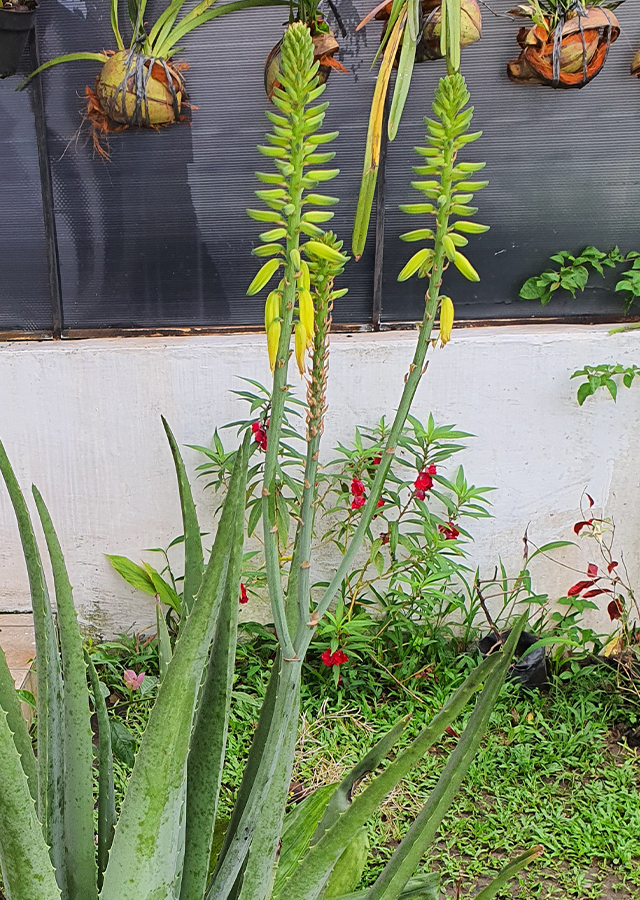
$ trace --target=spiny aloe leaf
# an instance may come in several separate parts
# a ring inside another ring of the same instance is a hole
[[[184,808],[186,789],[186,766],[195,707],[207,654],[213,634],[224,588],[236,518],[244,513],[249,438],[248,434],[236,459],[228,493],[223,509],[211,555],[196,602],[180,633],[172,659],[160,688],[131,776],[105,874],[101,900],[156,900],[173,896],[179,891],[184,847]]]
[[[93,663],[88,654],[84,654],[89,676],[93,699],[93,703],[98,725],[98,889],[101,889],[111,847],[117,819],[115,804],[113,761],[111,742],[111,728],[105,701],[101,691],[99,679]]]
[[[62,550],[51,518],[40,492],[34,485],[33,492],[51,562],[56,597],[57,617],[64,676],[63,686],[64,712],[64,832],[69,900],[98,900],[93,817],[93,750],[86,668],[72,591]]]
[[[233,531],[230,557],[221,609],[218,618],[188,757],[187,772],[186,839],[180,900],[202,900],[207,884],[216,820],[219,795],[225,756],[236,652],[240,581],[243,553],[244,517],[239,513],[232,525]]]
[[[0,782],[2,786],[0,793],[0,859],[4,889],[11,900],[61,900],[62,896],[58,887],[40,825],[36,816],[34,803],[30,795],[27,781],[4,710],[0,710]]]
[[[30,793],[35,803],[37,800],[38,789],[37,776],[37,766],[30,737],[22,714],[20,700],[16,692],[13,678],[9,669],[3,649],[0,646],[0,709],[6,713],[8,726],[13,735],[15,745],[20,757],[23,769],[27,778]]]
[[[182,617],[188,616],[201,584],[204,565],[201,536],[195,505],[185,466],[176,440],[166,420],[162,416],[162,421],[170,446],[177,475],[183,522],[185,554],[185,561],[183,603]]]
[[[37,700],[38,734],[37,749],[39,786],[38,795],[38,816],[42,825],[45,841],[50,848],[51,858],[61,890],[66,890],[63,812],[64,808],[64,762],[63,751],[64,717],[60,663],[54,623],[40,556],[26,502],[3,446],[0,441],[0,471],[5,481],[17,520],[30,586],[36,643],[37,671]]]

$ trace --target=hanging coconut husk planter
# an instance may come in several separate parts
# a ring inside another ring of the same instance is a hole
[[[81,60],[90,60],[102,64],[94,88],[86,87],[87,104],[85,118],[91,125],[94,147],[101,156],[108,157],[108,151],[103,142],[110,132],[118,132],[130,127],[158,129],[188,118],[183,110],[191,108],[186,96],[184,72],[189,67],[172,59],[177,51],[176,45],[192,30],[221,15],[252,7],[288,5],[287,0],[236,0],[211,9],[212,0],[202,0],[178,21],[178,16],[186,0],[171,0],[147,33],[144,18],[146,0],[128,0],[127,7],[131,23],[132,37],[126,48],[119,27],[118,0],[111,0],[111,22],[117,50],[98,53],[76,53],[60,56],[45,63],[31,74],[28,80],[54,65]]]
[[[4,0],[0,0],[0,79],[14,75],[18,68],[29,34],[35,23],[37,3],[33,0]]]
[[[515,83],[547,85],[556,88],[582,88],[596,77],[603,68],[611,44],[616,41],[620,33],[620,27],[612,8],[618,4],[584,6],[575,0],[537,21],[530,27],[521,28],[516,38],[522,50],[518,59],[509,63],[507,69],[508,78]],[[534,8],[524,4],[511,13],[534,18]]]
[[[441,43],[442,5],[441,0],[422,0],[421,5],[422,20],[420,26],[420,36],[416,46],[415,57],[415,62],[420,63],[443,58]],[[482,17],[478,0],[461,0],[460,47],[463,49],[479,41],[482,35]],[[392,7],[392,2],[386,2],[368,14],[377,20],[388,21]],[[397,68],[401,51],[399,49],[393,68]],[[382,36],[383,41],[386,34],[386,28]],[[358,27],[362,27],[367,22],[362,22]]]
[[[338,60],[334,58],[340,47],[334,33],[324,20],[323,15],[314,10],[310,17],[309,29],[311,34],[314,52],[314,60],[319,62],[318,78],[320,84],[326,83],[330,74],[333,69],[343,72],[349,72]],[[278,76],[280,69],[282,38],[271,50],[265,63],[264,72],[264,80],[265,90],[270,100],[272,99],[274,88],[279,87]],[[307,19],[297,19],[294,21],[307,21]]]

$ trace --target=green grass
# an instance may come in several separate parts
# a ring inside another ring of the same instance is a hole
[[[471,898],[508,858],[537,843],[545,847],[543,855],[502,898],[575,900],[640,900],[640,750],[628,748],[621,733],[628,725],[637,728],[638,710],[624,703],[605,669],[584,667],[566,681],[557,681],[549,693],[521,693],[512,685],[505,685],[483,745],[423,867],[441,871],[446,898]],[[407,741],[432,715],[474,662],[469,656],[434,667],[431,679],[419,679],[412,688],[415,697],[372,688],[368,697],[365,677],[351,678],[357,690],[349,691],[349,679],[336,694],[330,679],[310,673],[305,690],[292,795],[294,803],[318,785],[339,779],[402,714],[413,713]],[[445,734],[413,775],[392,793],[369,826],[372,854],[362,885],[370,885],[426,798],[456,741]],[[247,650],[239,663],[220,814],[223,818],[231,808],[255,726],[270,664]],[[122,710],[128,727],[138,739],[142,734],[150,702],[132,704]],[[128,768],[118,766],[119,787],[123,789]]]

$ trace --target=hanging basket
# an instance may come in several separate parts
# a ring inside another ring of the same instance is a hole
[[[314,51],[314,60],[320,63],[318,74],[319,84],[326,83],[332,68],[344,72],[349,72],[339,61],[333,58],[339,49],[339,45],[332,30],[325,31],[315,30],[311,28],[312,40]],[[269,99],[272,99],[274,88],[279,87],[278,76],[280,70],[282,39],[270,51],[265,64],[264,73],[265,90]]]
[[[17,72],[30,30],[35,26],[36,6],[34,2],[24,5],[18,5],[11,7],[4,7],[0,1],[0,78],[5,78],[13,75]]]
[[[419,63],[442,58],[440,47],[441,19],[441,0],[422,0],[421,6],[422,12],[422,22],[421,35],[416,47],[416,55],[415,62]],[[482,18],[478,0],[461,0],[461,48],[465,48],[480,40],[482,33]],[[374,19],[385,21],[389,19],[392,6],[392,2],[388,2],[375,14]],[[393,67],[397,67],[400,53],[399,51]]]
[[[184,81],[178,68],[168,61],[146,56],[132,50],[114,53],[104,65],[96,80],[95,94],[102,114],[116,126],[125,127],[132,126],[156,128],[171,124],[179,119],[184,95]]]
[[[593,80],[603,67],[611,44],[619,37],[620,29],[616,16],[609,9],[588,7],[584,15],[576,13],[552,30],[540,25],[520,29],[517,39],[522,51],[518,59],[509,63],[507,69],[508,78],[515,83],[548,85],[557,88],[581,88]]]

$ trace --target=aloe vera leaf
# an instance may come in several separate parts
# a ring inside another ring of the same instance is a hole
[[[450,724],[460,713],[481,684],[498,665],[501,660],[498,656],[489,656],[478,665],[440,711],[405,750],[376,777],[369,784],[352,802],[349,807],[311,847],[296,871],[288,881],[283,891],[286,900],[314,900],[322,889],[335,863],[348,843],[368,820],[395,785],[406,776]]]
[[[159,680],[162,681],[165,675],[172,656],[172,652],[170,638],[161,603],[157,601],[156,606],[156,618],[157,634],[159,657]]]
[[[51,563],[55,589],[58,629],[64,677],[63,684],[64,714],[64,831],[68,900],[97,900],[97,879],[93,819],[93,779],[92,775],[93,751],[86,666],[71,585],[61,547],[51,518],[40,492],[34,485],[32,490],[45,537]]]
[[[300,661],[282,660],[279,655],[269,685],[248,759],[243,778],[225,840],[206,900],[215,900],[229,895],[244,863],[276,770],[279,758],[289,730],[297,728],[301,666]]]
[[[405,716],[396,723],[347,774],[334,791],[311,842],[316,843],[322,836],[338,819],[340,815],[348,809],[351,802],[351,794],[356,784],[369,773],[375,771],[382,762],[396,745],[410,720],[411,716]]]
[[[13,678],[9,669],[3,649],[0,646],[0,709],[6,713],[8,726],[13,735],[14,742],[20,758],[28,782],[30,793],[34,802],[37,802],[38,788],[36,760],[27,727],[21,711],[21,703],[16,691]]]
[[[243,556],[244,516],[239,513],[232,525],[234,531],[223,599],[216,626],[187,762],[187,795],[185,852],[180,900],[201,900],[206,890],[226,748],[236,652],[240,580]]]
[[[166,420],[162,416],[162,422],[169,441],[177,476],[183,521],[185,554],[184,585],[182,611],[182,622],[189,613],[202,582],[204,565],[201,535],[194,501],[185,466],[176,440]]]
[[[236,516],[244,514],[249,435],[247,435],[236,460],[209,561],[197,599],[176,643],[172,659],[158,693],[130,779],[104,877],[101,900],[156,900],[175,896],[179,890],[184,849],[184,806],[186,799],[186,766],[196,702],[224,588]]]
[[[525,867],[544,852],[544,848],[540,844],[522,853],[506,865],[497,877],[478,894],[476,895],[475,900],[492,900],[501,889]]]
[[[416,876],[409,881],[401,893],[399,900],[440,900],[440,875],[437,873],[429,873]],[[344,895],[339,898],[333,898],[333,900],[365,900],[368,891],[365,889]]]
[[[290,787],[297,736],[297,715],[286,732],[277,764],[268,792],[262,806],[242,877],[241,889],[238,896],[240,900],[264,900],[271,897],[276,871],[276,860],[282,832],[285,807]],[[299,683],[296,701],[296,710],[299,703]]]
[[[285,815],[281,838],[281,846],[273,889],[271,896],[272,900],[278,900],[286,880],[295,870],[300,860],[306,852],[333,794],[338,787],[338,783],[333,783],[320,786],[294,807]]]
[[[45,841],[50,848],[51,861],[56,871],[56,877],[64,897],[66,890],[64,836],[64,764],[63,749],[64,717],[60,663],[54,623],[40,556],[26,502],[3,446],[0,441],[0,468],[15,512],[28,574],[31,595],[36,645],[37,703],[38,736],[37,745],[38,771],[38,817],[41,822]]]
[[[61,900],[61,892],[57,885],[47,846],[39,823],[19,754],[4,710],[0,710],[0,782],[2,786],[0,793],[0,861],[4,889],[9,900]]]
[[[333,900],[342,896],[347,892],[351,892],[358,886],[365,868],[369,850],[369,845],[367,829],[363,826],[342,853],[335,865],[328,880],[324,894],[325,900]]]
[[[352,239],[352,249],[356,260],[361,257],[366,241],[379,165],[385,100],[393,64],[404,29],[406,21],[406,13],[398,18],[384,53],[377,79],[370,114],[362,177]]]
[[[85,660],[89,677],[98,727],[98,885],[98,889],[101,889],[111,847],[117,819],[115,800],[113,761],[110,724],[106,704],[100,688],[100,682],[91,658],[85,652]]]
[[[407,833],[369,891],[366,900],[396,900],[432,842],[481,743],[526,619],[526,611],[516,624],[498,657],[499,663],[487,678],[485,686],[470,717],[467,725],[426,803],[411,825]]]
[[[393,141],[396,136],[410,87],[414,65],[420,12],[419,7],[420,0],[408,0],[408,10],[407,27],[405,28],[389,117],[388,128],[389,141]]]

